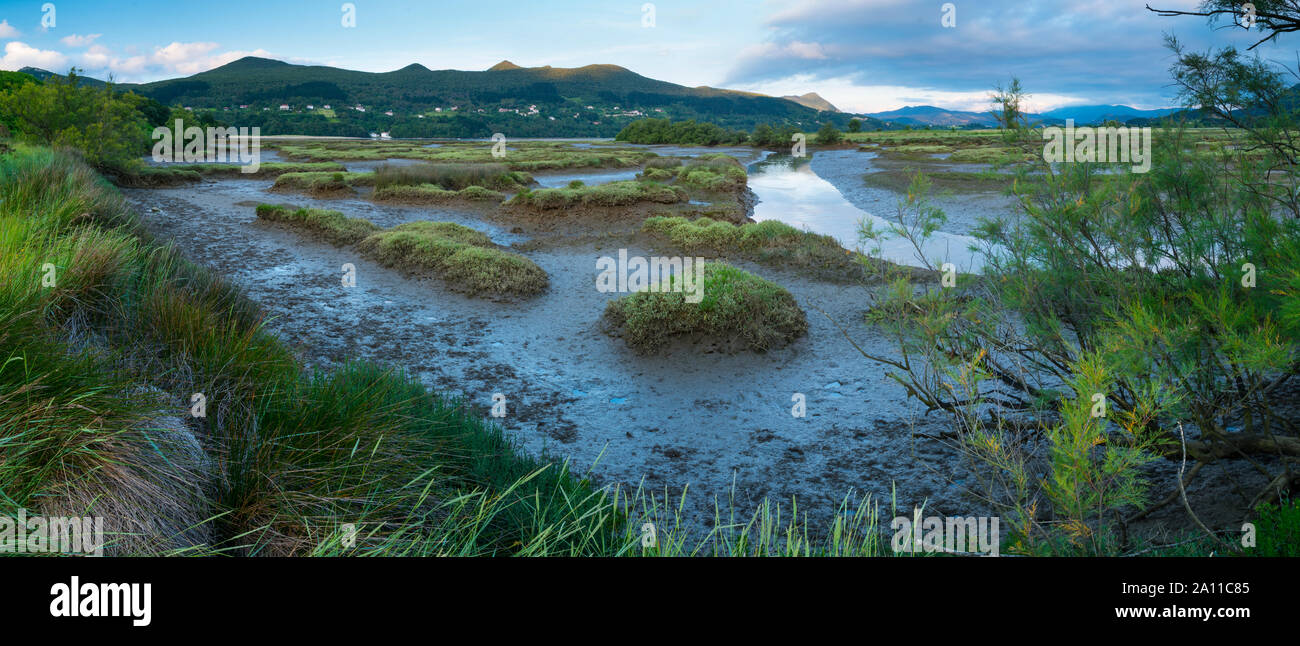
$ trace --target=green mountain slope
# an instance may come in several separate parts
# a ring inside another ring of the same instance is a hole
[[[692,88],[648,78],[616,65],[590,65],[578,68],[524,67],[505,61],[485,71],[431,70],[416,63],[391,72],[375,73],[321,66],[299,65],[248,56],[218,68],[183,78],[121,86],[166,104],[218,111],[218,118],[233,125],[261,125],[265,134],[364,134],[383,131],[396,136],[486,136],[498,131],[520,136],[611,136],[631,121],[649,116],[706,121],[730,128],[752,129],[758,123],[790,123],[810,130],[828,119],[843,128],[851,115],[824,113],[782,98],[707,87]],[[321,115],[320,108],[330,104],[332,114]]]

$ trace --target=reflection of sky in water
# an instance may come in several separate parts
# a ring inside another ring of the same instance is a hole
[[[889,227],[886,220],[862,210],[847,201],[833,185],[816,174],[808,163],[791,164],[790,158],[781,158],[750,166],[749,186],[760,199],[752,215],[755,220],[778,220],[798,228],[832,236],[847,248],[859,248],[858,233],[860,220],[869,220],[878,230]],[[953,262],[961,272],[976,271],[982,266],[981,260],[968,249],[973,245],[983,248],[975,238],[936,231],[922,248],[925,257],[937,267],[946,262]],[[916,251],[908,241],[893,237],[882,245],[881,255],[885,259],[902,265],[919,266]]]
[[[613,171],[569,173],[550,175],[534,174],[534,178],[543,188],[566,187],[572,180],[581,180],[587,185],[597,185],[616,181],[633,180],[640,171],[640,167]]]

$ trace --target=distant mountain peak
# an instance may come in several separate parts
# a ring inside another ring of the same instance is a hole
[[[521,67],[508,60],[504,60],[487,69],[487,71],[503,71],[519,69],[524,69]]]
[[[276,68],[291,66],[290,64],[282,61],[254,56],[246,56],[214,69],[233,70],[253,69]]]
[[[428,72],[432,70],[418,63],[412,63],[396,71],[399,72]]]
[[[841,112],[840,110],[815,92],[809,92],[799,96],[789,95],[781,97],[807,107],[821,111],[837,112]]]

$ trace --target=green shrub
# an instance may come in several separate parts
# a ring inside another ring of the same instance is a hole
[[[1256,510],[1257,517],[1254,522],[1256,529],[1256,541],[1255,550],[1247,549],[1246,554],[1254,556],[1281,557],[1300,557],[1300,502],[1290,500],[1261,504]]]
[[[731,156],[718,154],[702,156],[689,162],[677,174],[678,183],[699,190],[716,192],[741,190],[747,185],[747,174],[742,164]]]

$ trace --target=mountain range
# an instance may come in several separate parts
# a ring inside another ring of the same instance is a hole
[[[232,113],[227,120],[261,126],[263,134],[362,134],[390,130],[394,136],[488,136],[493,132],[512,132],[516,136],[612,136],[633,120],[650,117],[707,121],[730,129],[752,130],[757,124],[792,124],[811,131],[827,120],[844,129],[850,117],[813,93],[791,99],[704,86],[688,87],[646,77],[619,66],[595,64],[576,68],[524,67],[505,60],[484,71],[432,70],[416,63],[391,72],[374,73],[316,65],[299,65],[265,58],[247,57],[191,76],[119,87],[173,106]],[[22,70],[40,78],[58,76],[45,70],[29,68]]]
[[[828,101],[813,91],[799,96],[790,95],[780,97],[820,111],[835,112],[842,112]]]
[[[1101,124],[1112,120],[1123,123],[1133,120],[1151,120],[1179,112],[1180,108],[1167,108],[1151,110],[1144,110],[1121,105],[1088,105],[1084,106],[1069,106],[1050,110],[1040,114],[1026,114],[1030,122],[1040,122],[1046,125],[1063,125],[1067,119],[1073,119],[1078,126]],[[926,105],[906,107],[891,111],[871,113],[870,117],[903,125],[920,126],[995,127],[997,123],[993,116],[987,112],[975,112],[952,110]]]
[[[191,76],[139,84],[117,85],[168,105],[232,114],[223,121],[262,126],[263,134],[362,135],[383,130],[397,136],[488,136],[494,132],[512,132],[516,136],[612,136],[633,120],[650,117],[709,122],[728,128],[750,130],[759,124],[791,124],[809,131],[828,121],[843,129],[854,116],[862,119],[863,130],[904,126],[989,127],[997,124],[989,113],[953,110],[924,105],[862,115],[846,114],[815,92],[780,97],[704,86],[689,87],[649,78],[617,65],[597,64],[574,68],[524,67],[505,59],[484,71],[433,70],[415,63],[394,71],[377,73],[314,65],[300,65],[251,56]],[[1112,121],[1150,120],[1173,113],[1176,109],[1142,110],[1120,105],[1067,106],[1028,117],[1050,126],[1071,118],[1080,126]],[[31,67],[20,70],[43,80],[60,75]],[[103,81],[83,77],[85,83],[102,87]]]

